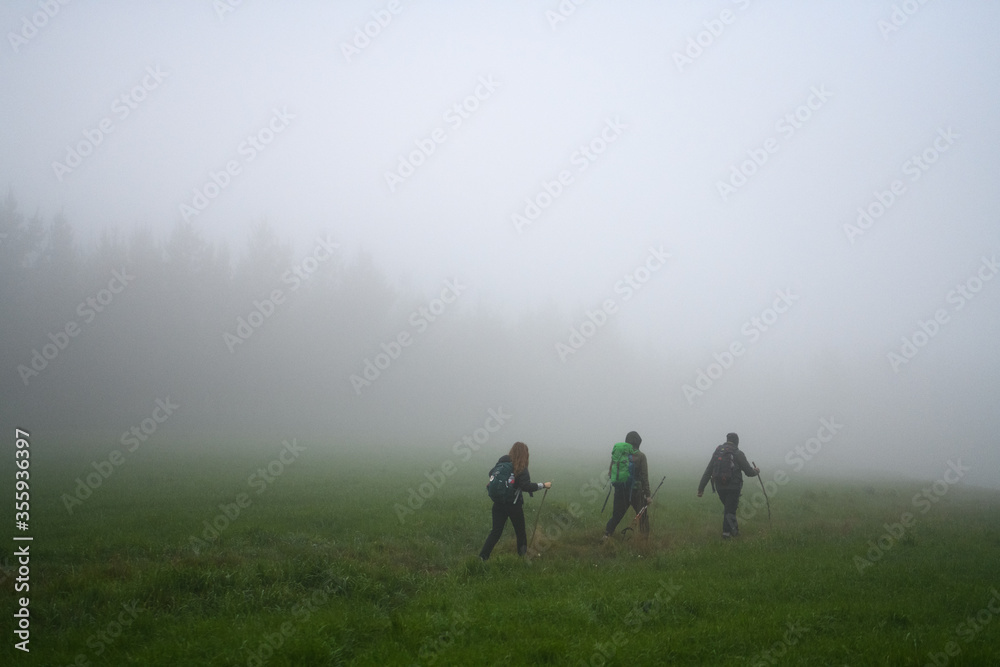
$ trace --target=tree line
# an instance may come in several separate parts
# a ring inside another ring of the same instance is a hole
[[[479,424],[487,410],[500,407],[515,412],[561,411],[579,418],[579,401],[565,402],[566,387],[581,387],[580,364],[557,357],[553,345],[566,338],[568,323],[553,309],[520,313],[516,319],[499,317],[465,294],[460,279],[443,280],[440,292],[417,294],[392,285],[369,254],[349,256],[337,246],[335,230],[316,237],[306,252],[297,254],[265,221],[254,225],[239,250],[208,241],[192,223],[180,221],[161,239],[140,225],[129,232],[107,228],[89,250],[81,248],[71,224],[62,214],[48,219],[26,215],[10,194],[0,208],[0,333],[5,351],[1,390],[4,419],[67,432],[122,433],[147,419],[160,401],[177,405],[165,427],[180,432],[224,432],[235,437],[265,433],[326,434],[341,438],[412,439],[413,443],[460,436],[461,423]],[[610,329],[591,344],[597,367],[589,366],[587,386],[613,382],[634,359]]]

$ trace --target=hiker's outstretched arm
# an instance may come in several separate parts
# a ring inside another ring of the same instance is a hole
[[[711,476],[712,468],[714,457],[709,462],[704,472],[699,484],[698,490],[698,494],[701,495],[708,483]]]
[[[642,463],[642,467],[640,480],[642,484],[644,497],[649,497],[652,492],[652,489],[650,485],[648,473],[648,459],[643,455]]]
[[[531,481],[530,474],[526,468],[517,478],[515,482],[517,487],[523,492],[531,494],[536,491],[549,487],[544,486],[548,483],[536,483]]]
[[[737,454],[735,460],[743,472],[745,474],[749,477],[753,477],[757,475],[757,471],[749,462],[745,454],[741,450],[737,450]]]

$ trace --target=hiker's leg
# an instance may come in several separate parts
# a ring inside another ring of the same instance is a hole
[[[614,496],[613,513],[606,526],[605,535],[610,536],[626,513],[629,507],[629,499],[627,496],[627,489],[623,486],[614,486]]]
[[[735,537],[739,534],[736,514],[740,493],[740,489],[728,489],[720,492],[720,500],[722,500],[724,507],[723,535]]]
[[[646,504],[644,495],[640,492],[637,492],[632,494],[631,502],[631,506],[637,515]],[[647,509],[639,519],[639,531],[644,535],[649,535],[649,523],[648,514],[649,510]]]
[[[524,556],[527,550],[527,541],[525,525],[525,519],[523,507],[523,502],[510,506],[509,513],[512,525],[515,531],[518,556]]]
[[[724,489],[716,488],[715,492],[719,494],[719,500],[722,504],[722,537],[730,537],[729,526],[729,506],[727,503],[729,499],[729,491]]]
[[[492,528],[484,544],[480,553],[480,558],[487,561],[492,551],[502,534],[507,518],[507,513],[503,504],[494,502],[492,509]]]
[[[735,537],[739,535],[739,529],[737,515],[740,497],[741,495],[741,488],[740,488],[733,491],[731,496],[729,509],[731,534]]]

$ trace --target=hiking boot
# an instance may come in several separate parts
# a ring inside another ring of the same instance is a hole
[[[725,533],[722,533],[722,538],[725,539],[729,539],[731,538],[731,534],[727,532],[723,532]]]

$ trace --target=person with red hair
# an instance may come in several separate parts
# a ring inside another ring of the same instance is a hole
[[[499,540],[508,519],[514,527],[517,544],[517,552],[519,556],[525,555],[528,546],[525,525],[523,492],[532,495],[534,491],[551,488],[551,482],[537,483],[531,482],[528,469],[529,453],[528,447],[522,442],[515,442],[508,454],[501,456],[491,472],[491,483],[495,476],[509,475],[509,479],[503,481],[502,485],[507,487],[503,495],[493,496],[492,519],[492,528],[479,554],[480,558],[484,561],[488,560],[493,549]],[[510,464],[504,467],[500,464]]]

